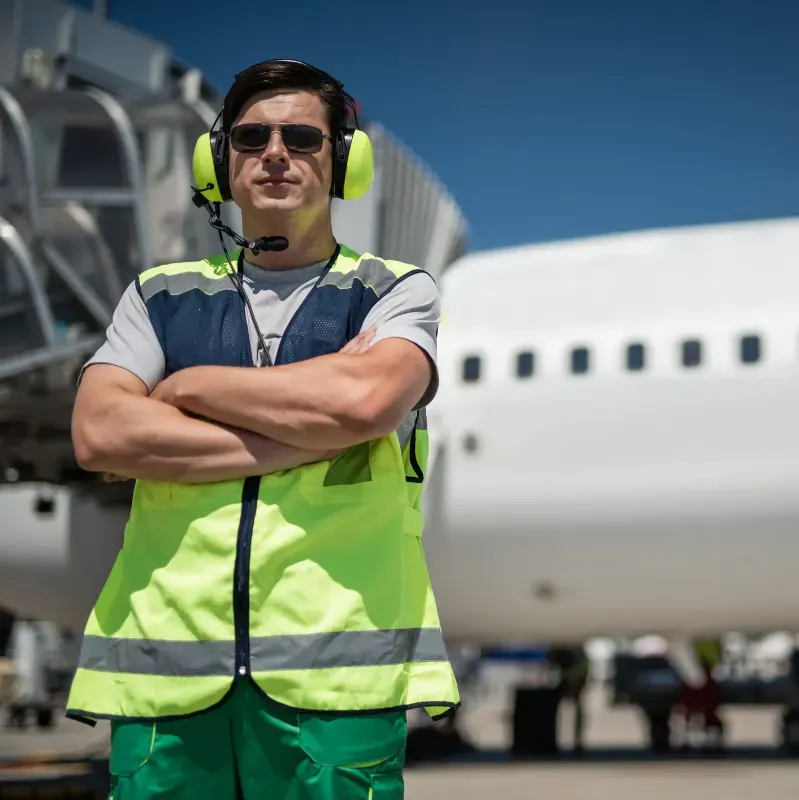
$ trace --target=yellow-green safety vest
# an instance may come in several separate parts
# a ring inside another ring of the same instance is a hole
[[[188,715],[222,702],[237,680],[251,680],[269,698],[296,709],[345,713],[424,707],[435,719],[459,705],[459,693],[447,654],[423,552],[421,499],[428,458],[426,414],[419,408],[396,433],[350,448],[336,459],[254,478],[196,485],[137,480],[121,550],[88,621],[67,707],[68,715],[90,721],[101,718],[159,718]],[[242,301],[230,277],[226,258],[217,256],[203,260],[156,267],[141,274],[136,282],[165,353],[168,374],[195,364],[253,365]],[[418,268],[356,252],[341,246],[284,333],[276,366],[337,351],[352,337],[374,303]]]

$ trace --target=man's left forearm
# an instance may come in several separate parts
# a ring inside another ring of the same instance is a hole
[[[344,448],[391,433],[400,423],[405,413],[405,398],[396,396],[396,388],[389,377],[381,375],[381,362],[370,354],[354,355],[339,353],[283,366],[260,369],[209,366],[191,368],[178,372],[156,389],[162,399],[188,412],[226,424],[249,430],[296,447],[309,448]],[[418,394],[411,404],[423,393],[426,383],[420,379]]]

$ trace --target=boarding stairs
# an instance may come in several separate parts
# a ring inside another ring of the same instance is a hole
[[[219,247],[213,231],[191,202],[191,153],[197,137],[210,126],[216,113],[200,97],[164,98],[148,96],[116,97],[101,88],[74,83],[61,89],[43,89],[28,85],[0,86],[0,482],[31,481],[66,484],[98,480],[76,467],[68,431],[78,374],[87,357],[101,344],[119,298],[137,273],[153,265],[196,257]]]

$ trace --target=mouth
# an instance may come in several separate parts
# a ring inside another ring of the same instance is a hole
[[[271,177],[269,178],[264,178],[258,179],[254,182],[258,185],[273,186],[290,185],[295,182],[282,178]]]

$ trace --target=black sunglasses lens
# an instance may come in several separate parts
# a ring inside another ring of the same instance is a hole
[[[314,153],[320,151],[323,141],[323,135],[321,130],[313,126],[301,125],[286,125],[282,127],[281,133],[284,144],[287,149],[295,152],[304,153]]]
[[[253,150],[262,149],[268,144],[271,132],[269,126],[263,125],[240,125],[233,128],[231,132],[231,142],[233,147],[240,150]]]

